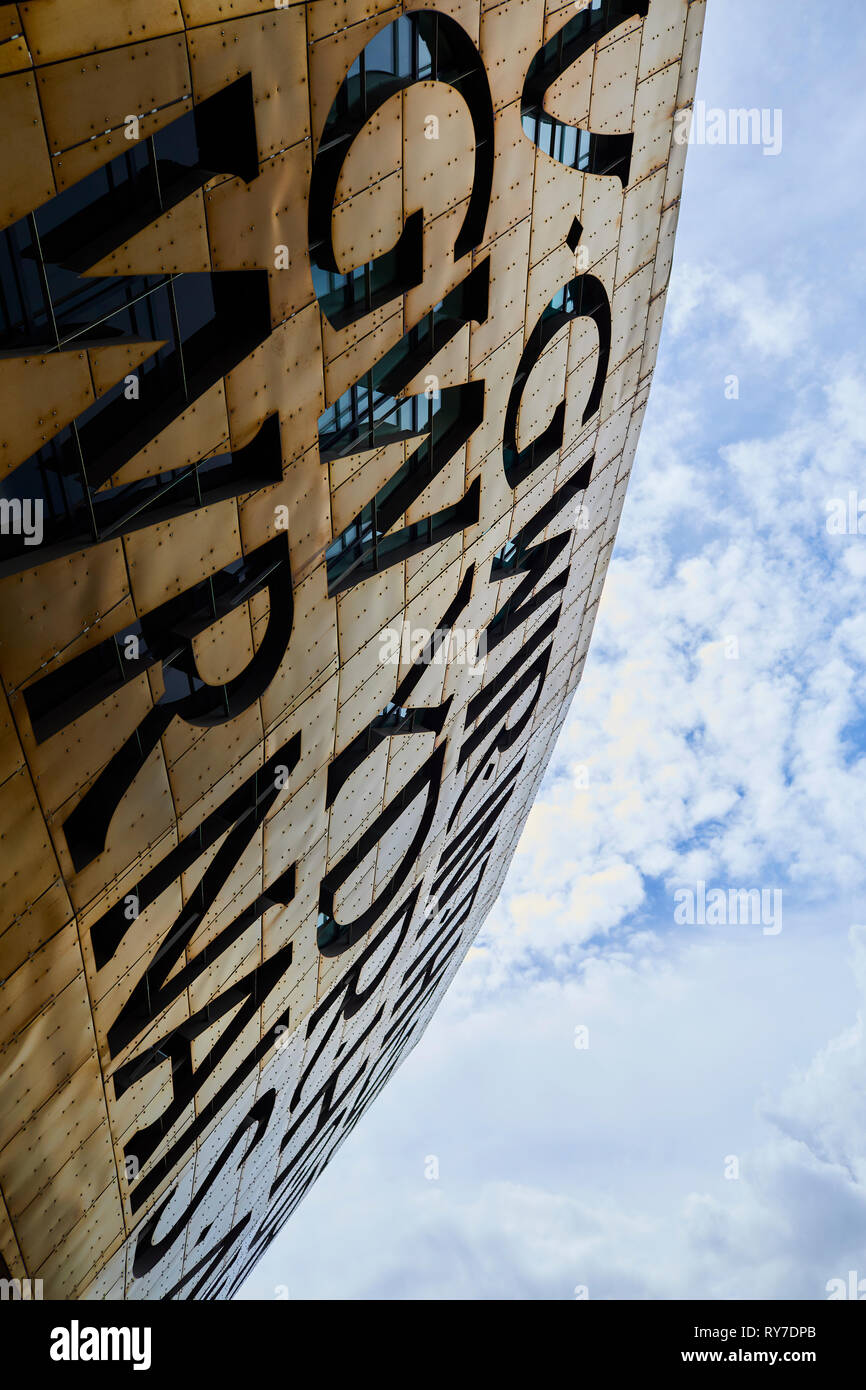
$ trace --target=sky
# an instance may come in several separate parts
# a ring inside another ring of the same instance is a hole
[[[697,95],[708,107],[780,109],[783,145],[775,157],[754,145],[691,145],[658,367],[584,675],[498,902],[426,1032],[247,1281],[241,1297],[340,1299],[822,1299],[854,1270],[866,1297],[866,879],[862,842],[866,820],[866,536],[855,529],[861,493],[866,534],[866,415],[864,194],[866,7],[827,8],[804,0],[709,0]],[[757,924],[676,921],[677,892],[761,888],[781,910]],[[840,535],[835,518],[854,492],[855,524]]]

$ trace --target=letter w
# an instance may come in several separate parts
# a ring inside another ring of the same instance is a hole
[[[7,497],[44,499],[46,516],[44,544],[36,549],[11,536],[0,552],[0,572],[14,572],[221,498],[249,491],[282,477],[277,420],[268,420],[256,440],[233,458],[208,460],[206,469],[191,465],[108,488],[104,486],[167,426],[269,336],[271,329],[267,271],[186,272],[109,275],[91,269],[218,174],[231,174],[249,183],[259,172],[251,78],[245,75],[0,233],[0,269],[3,278],[5,331],[0,330],[0,357],[11,358],[83,353],[87,349],[130,348],[125,371],[135,362],[135,394],[128,394],[129,377],[117,379],[30,458],[13,455],[16,465],[2,484]]]

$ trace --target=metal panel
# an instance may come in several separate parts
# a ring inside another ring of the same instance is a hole
[[[0,454],[0,467],[4,476],[33,454],[94,401],[94,391],[86,352],[82,351],[36,357],[27,356],[0,361],[0,389],[3,395],[6,424]]]
[[[423,207],[426,221],[430,221],[449,208],[470,197],[473,182],[475,143],[471,117],[467,105],[455,91],[441,83],[421,82],[408,88],[402,93],[402,134],[403,198],[405,215]],[[401,128],[399,109],[391,123],[399,139]],[[390,168],[400,163],[399,143]],[[387,108],[381,108],[383,119]]]
[[[149,272],[154,265],[166,272],[197,272],[210,270],[211,264],[205,220],[204,193],[197,190],[179,205],[157,217],[147,227],[125,242],[123,246],[93,264],[87,272],[91,275],[133,275]]]
[[[113,4],[95,8],[89,0],[21,0],[19,11],[25,34],[36,64],[40,65],[177,32],[183,30],[183,18],[178,0],[113,0]]]
[[[313,299],[313,287],[307,258],[302,253],[306,239],[307,197],[311,168],[309,145],[302,142],[262,163],[259,176],[248,184],[236,179],[224,181],[208,191],[206,196],[207,218],[214,270],[231,270],[259,268],[268,270],[273,324],[280,323]],[[289,265],[283,265],[282,247],[286,248]]]
[[[23,766],[0,786],[0,844],[2,848],[2,867],[0,871],[0,895],[3,925],[8,926],[21,914],[25,913],[51,886],[58,872],[28,769]],[[0,938],[0,946],[5,942],[5,936]]]
[[[11,73],[32,67],[31,60],[25,37],[19,33],[0,41],[0,73]],[[11,16],[7,19],[7,23],[11,22]]]
[[[505,0],[494,8],[485,9],[481,18],[480,35],[485,64],[494,95],[494,108],[498,109],[518,100],[522,92],[525,74],[533,57],[542,45],[544,10],[544,0]]]
[[[309,111],[305,54],[305,24],[304,5],[296,4],[286,7],[260,6],[244,0],[247,17],[193,29],[189,36],[189,55],[195,101],[200,101],[247,73],[252,75],[255,122],[260,159],[265,160],[299,141],[309,137]],[[271,12],[261,16],[248,13],[258,8]]]
[[[26,72],[0,77],[0,128],[8,132],[15,131],[15,137],[6,139],[3,144],[0,219],[4,226],[16,220],[55,194],[55,179],[50,156],[48,138],[43,125],[35,76]]]
[[[191,86],[185,38],[170,36],[125,48],[114,49],[98,56],[58,63],[37,71],[39,95],[58,190],[66,188],[128,147],[123,123],[130,114],[139,117],[139,138],[150,136],[191,107]]]
[[[634,110],[635,140],[633,150],[631,177],[633,181],[639,181],[651,172],[664,167],[670,151],[674,112],[676,104],[679,72],[676,64],[671,64],[641,81],[636,90]]]

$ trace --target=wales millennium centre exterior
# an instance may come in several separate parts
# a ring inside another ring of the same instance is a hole
[[[495,901],[584,665],[652,379],[673,249],[687,143],[675,137],[695,92],[704,0],[443,0],[434,7],[383,0],[34,0],[0,6],[2,492],[0,496],[0,835],[0,1275],[60,1299],[230,1298],[421,1034]]]

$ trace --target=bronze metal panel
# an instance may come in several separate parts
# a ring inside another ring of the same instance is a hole
[[[613,321],[610,363],[615,366],[642,345],[646,330],[646,320],[653,273],[653,264],[651,260],[616,288],[612,297],[612,317]]]
[[[408,290],[404,298],[406,326],[411,327],[463,279],[470,269],[471,261],[468,255],[455,259],[454,249],[456,238],[465,215],[466,205],[461,203],[443,212],[424,227],[424,275],[421,284]]]
[[[490,205],[487,213],[482,247],[486,247],[510,228],[533,214],[533,184],[535,173],[535,147],[523,132],[520,115],[520,102],[516,101],[496,111],[494,118],[494,145],[495,155]]]
[[[565,394],[569,325],[557,333],[534,366],[528,379],[518,412],[517,429],[517,448],[524,448],[549,425],[556,408]]]
[[[267,415],[277,410],[281,416],[284,462],[288,462],[309,450],[317,442],[317,421],[324,408],[319,337],[317,330],[318,308],[311,304],[277,327],[268,339],[226,377],[226,394],[233,447],[239,449],[254,437]],[[289,392],[284,388],[287,381],[291,384]]]
[[[379,574],[372,576],[354,588],[337,597],[339,647],[341,664],[363,648],[369,649],[376,642],[379,632],[404,609],[404,578],[402,565],[395,565]]]
[[[543,42],[544,0],[505,0],[494,8],[485,10],[481,17],[480,35],[482,51],[496,110],[520,99],[525,75],[530,63]]]
[[[197,190],[176,207],[165,212],[116,250],[89,268],[88,275],[131,275],[151,273],[154,266],[165,272],[199,272],[211,269],[204,208],[204,192]]]
[[[400,170],[404,132],[402,117],[404,93],[395,93],[371,116],[351,144],[342,166],[335,190],[334,205],[338,204]],[[423,131],[423,116],[419,128]],[[433,84],[421,84],[426,88]]]
[[[10,133],[3,142],[0,157],[0,200],[0,222],[4,226],[15,221],[54,195],[56,189],[47,136],[43,124],[36,79],[32,73],[17,73],[0,78],[0,129]]]
[[[213,454],[225,453],[231,448],[224,382],[220,380],[178,416],[109,480],[109,485],[115,486],[177,468]],[[111,347],[98,352],[113,354],[126,350]],[[102,368],[94,363],[94,376]],[[91,360],[98,355],[91,349]]]
[[[19,10],[25,33],[37,66],[177,32],[183,30],[183,18],[178,0],[112,0],[111,4],[94,7],[90,0],[21,0]]]
[[[172,35],[89,57],[54,64],[37,70],[40,100],[58,189],[66,188],[117,155],[128,145],[123,123],[128,115],[139,117],[140,139],[153,134],[191,107],[191,85],[185,37]]]
[[[16,729],[5,693],[0,685],[0,786],[16,772],[24,767],[25,760]]]
[[[573,217],[581,218],[581,194],[585,198],[588,184],[611,185],[611,180],[584,176],[553,159],[542,150],[535,153],[535,174],[530,258],[533,268],[557,249],[567,250],[566,243]],[[580,250],[592,259],[585,232],[580,239]],[[563,215],[562,208],[571,212],[572,216]],[[527,310],[528,327],[533,322]],[[617,194],[611,194],[612,202]],[[597,227],[597,219],[592,225]]]
[[[85,1213],[36,1273],[44,1279],[46,1293],[53,1298],[71,1298],[96,1267],[109,1258],[121,1245],[124,1233],[122,1210],[117,1186],[113,1183],[87,1209]],[[57,1203],[75,1202],[75,1177],[71,1172],[68,1176],[69,1188],[58,1190]]]
[[[4,1137],[11,1137],[95,1051],[91,1016],[74,925],[70,924],[36,953],[0,989],[0,1115]]]
[[[302,142],[262,163],[259,176],[248,185],[237,179],[224,181],[208,191],[206,200],[207,220],[214,270],[228,270],[259,268],[268,270],[273,324],[280,323],[312,301],[314,294],[306,249],[307,223],[307,196],[311,167],[309,144]],[[288,266],[282,267],[285,256],[280,248],[286,248]]]
[[[192,29],[189,35],[190,66],[195,100],[200,102],[225,85],[248,73],[252,75],[255,122],[260,159],[264,160],[309,136],[309,124],[304,5],[296,4],[288,7],[270,8],[267,15],[252,14],[223,23],[209,24]],[[244,0],[244,7],[250,12],[258,7]]]
[[[112,820],[104,852],[75,876],[60,823],[73,806],[72,799],[65,805],[57,819],[51,823],[52,840],[74,904],[78,907],[85,903],[140,857],[146,861],[149,849],[169,833],[175,821],[162,751],[159,747],[152,753],[124,796]],[[88,788],[82,785],[81,794]]]
[[[442,212],[468,198],[473,188],[475,142],[470,112],[466,104],[455,90],[440,82],[422,82],[407,88],[402,94],[402,154],[405,214],[423,207],[426,222],[432,221]],[[400,122],[391,121],[399,133]]]
[[[28,1275],[2,1195],[0,1192],[0,1256],[4,1260],[11,1277],[22,1279]]]
[[[688,0],[680,0],[679,6],[670,7],[652,6],[643,23],[639,75],[639,81],[672,63],[679,69],[683,46],[688,8]]]
[[[260,746],[263,735],[261,713],[257,702],[235,718],[208,730],[202,736],[200,730],[178,723],[166,735],[164,742],[167,748],[176,746],[181,740],[190,741],[191,746],[169,766],[169,777],[176,814],[181,815],[198,804],[211,787],[215,774],[221,769],[229,769]]]
[[[471,436],[467,445],[469,473],[494,450],[495,454],[494,467],[501,467],[502,424],[515,373],[523,350],[523,334],[518,332],[487,356],[474,374],[485,382],[485,408],[483,421]]]
[[[0,1153],[0,1179],[9,1212],[34,1264],[42,1263],[62,1236],[50,1222],[62,1219],[64,1232],[70,1230],[82,1213],[116,1176],[113,1150],[108,1130],[101,1071],[94,1054],[58,1089]],[[58,1185],[74,1178],[79,1193],[78,1202],[53,1213]]]
[[[0,15],[0,43],[8,42],[21,33],[22,28],[17,4],[5,4]]]
[[[406,563],[406,597],[409,602],[423,591],[438,574],[445,571],[453,564],[457,564],[470,546],[478,529],[471,525],[463,535],[457,534],[424,552],[408,559]]]
[[[72,907],[64,882],[58,877],[0,933],[0,981],[8,978],[36,951],[67,924],[72,918]],[[10,909],[4,907],[4,921]]]
[[[349,478],[340,485],[332,483],[333,491],[332,504],[334,533],[339,534],[351,523],[361,510],[402,465],[406,455],[407,446],[401,442],[377,451],[353,456],[353,460],[357,465]],[[348,460],[342,459],[338,462],[345,465]]]
[[[287,464],[283,481],[248,496],[239,505],[241,535],[245,551],[284,531],[284,520],[288,519],[290,559],[294,584],[300,583],[319,562],[331,538],[330,509],[326,466],[319,459],[317,449],[311,449],[306,455]],[[255,607],[255,599],[251,605],[255,621],[263,615]]]
[[[69,659],[107,635],[99,620],[119,610],[126,584],[126,572],[120,542],[106,542],[101,545],[0,580],[0,668],[7,690],[12,692],[43,667],[60,663],[59,658]],[[121,615],[111,619],[119,629],[125,620]],[[9,701],[18,719],[15,700]],[[51,595],[50,604],[45,597],[48,591]]]
[[[677,64],[671,64],[640,82],[635,95],[634,114],[635,137],[631,177],[636,183],[655,170],[662,170],[667,163],[672,143],[673,119],[677,101],[679,69]]]
[[[135,372],[137,367],[161,347],[165,340],[157,340],[132,346],[110,346],[88,350],[87,355],[96,396],[100,396],[128,375]],[[60,356],[62,360],[68,355],[64,353]]]
[[[28,909],[49,889],[57,874],[57,868],[28,769],[23,767],[4,782],[0,790],[0,898],[1,921],[7,926]]]
[[[345,273],[390,250],[396,245],[403,228],[403,196],[400,172],[395,171],[375,185],[367,188],[347,199],[335,207],[332,219],[332,230],[335,258],[341,271]]]
[[[27,753],[40,801],[49,819],[58,816],[61,821],[77,800],[76,791],[95,777],[108,759],[118,750],[151,708],[150,690],[144,675],[129,683],[119,694],[111,697],[36,747],[28,730],[22,727],[22,741]],[[55,829],[60,835],[59,824]]]
[[[470,325],[470,356],[474,370],[480,370],[480,365],[489,354],[516,332],[522,335],[526,313],[526,286],[529,270],[530,218],[525,219],[490,243],[488,252],[476,252],[474,257],[476,265],[489,253],[491,262],[488,317],[483,323]]]
[[[591,129],[605,133],[628,131],[632,125],[634,98],[641,43],[640,21],[618,27],[597,46],[593,74],[589,117]]]
[[[360,8],[353,0],[316,0],[307,5],[310,44],[350,26],[359,27],[359,20],[373,20],[373,32],[384,27],[402,8],[392,0],[365,0]],[[361,51],[359,45],[355,51]]]
[[[180,0],[186,23],[188,28],[212,23],[216,21],[235,18],[240,3],[245,13],[273,10],[275,0]],[[303,0],[292,0],[292,4],[303,3]]]
[[[192,645],[198,671],[204,681],[211,685],[221,684],[238,674],[252,657],[254,652],[249,604],[245,603],[216,621],[193,638]]]
[[[361,53],[371,38],[399,14],[399,6],[387,4],[387,0],[371,0],[371,5],[381,12],[341,29],[328,22],[324,12],[322,0],[312,0],[306,5],[309,46],[307,56],[310,88],[311,128],[314,149],[317,148],[329,111],[346,74],[357,56]],[[324,10],[341,0],[327,0]]]
[[[51,438],[87,408],[95,398],[86,351],[36,357],[28,356],[0,360],[0,380],[6,425],[0,453],[0,466],[4,475],[35,453]]]
[[[460,25],[478,48],[481,12],[486,6],[479,7],[477,0],[441,0],[436,7],[438,11],[449,15]],[[428,0],[405,0],[403,7],[405,13],[428,8]]]
[[[388,351],[398,343],[403,335],[404,318],[402,301],[394,301],[373,312],[364,321],[367,331],[357,327],[339,334],[323,322],[322,338],[325,367],[325,398],[329,404],[338,399],[364,372],[368,371]]]
[[[241,552],[235,499],[229,499],[128,535],[124,542],[132,594],[138,613],[146,613],[167,599],[238,558]]]
[[[289,658],[283,660],[274,680],[262,697],[261,703],[265,727],[269,729],[275,728],[336,671],[339,661],[336,629],[332,613],[333,601],[327,599],[324,572],[324,564],[320,564],[309,576],[297,585],[294,595],[294,621],[300,634]]]
[[[0,42],[0,73],[10,73],[28,69],[33,65],[25,38],[19,34]]]

